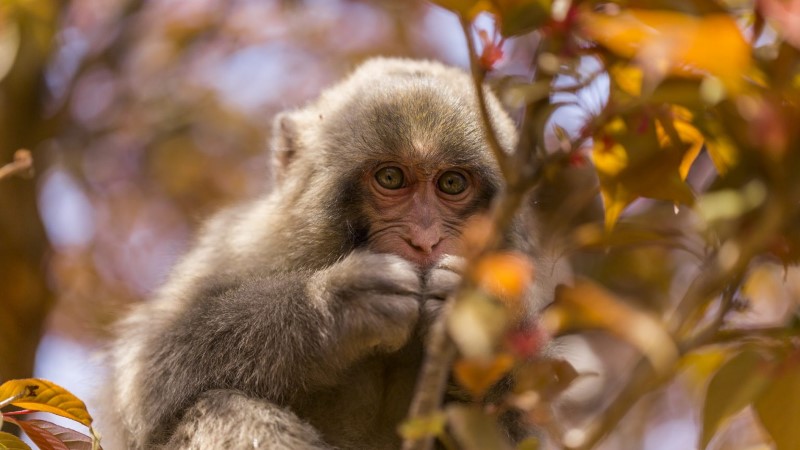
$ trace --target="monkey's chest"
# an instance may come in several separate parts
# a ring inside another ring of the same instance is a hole
[[[369,358],[353,367],[336,387],[314,394],[307,406],[297,413],[318,430],[329,444],[341,449],[398,449],[401,441],[397,433],[397,427],[406,416],[413,392],[419,367],[419,358],[394,357],[381,357]]]

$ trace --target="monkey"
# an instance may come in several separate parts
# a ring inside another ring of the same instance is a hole
[[[274,119],[271,144],[273,185],[265,195],[217,214],[206,223],[195,244],[150,301],[139,304],[121,322],[109,353],[111,372],[110,402],[126,449],[268,448],[273,449],[399,449],[398,424],[405,419],[423,356],[423,341],[445,298],[459,284],[464,264],[462,234],[469,218],[486,212],[505,182],[488,146],[471,76],[464,71],[435,62],[395,58],[373,58],[304,107],[279,113]],[[517,141],[516,125],[488,87],[484,87],[491,125],[504,151],[512,152]],[[538,262],[537,241],[525,213],[503,239]],[[531,296],[532,311],[545,302],[553,286],[538,278]]]

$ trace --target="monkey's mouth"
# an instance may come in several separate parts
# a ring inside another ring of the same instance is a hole
[[[444,256],[443,252],[436,251],[430,252],[421,252],[409,247],[395,252],[394,253],[418,267],[422,272],[426,272],[430,269]]]

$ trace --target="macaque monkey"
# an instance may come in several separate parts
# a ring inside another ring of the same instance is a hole
[[[398,424],[405,419],[422,358],[422,340],[444,297],[460,283],[463,226],[471,217],[485,211],[504,182],[486,141],[471,77],[463,71],[432,62],[378,58],[364,63],[353,74],[305,107],[275,117],[272,147],[275,186],[262,198],[219,214],[208,222],[194,248],[182,260],[153,300],[139,305],[122,323],[111,351],[112,405],[128,449],[325,449],[399,449]],[[517,138],[514,124],[487,87],[486,92],[492,126],[504,150],[512,151]],[[506,243],[537,260],[535,237],[522,217]],[[544,304],[547,281],[538,279],[530,302]]]

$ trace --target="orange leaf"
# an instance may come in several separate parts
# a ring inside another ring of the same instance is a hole
[[[0,386],[0,402],[9,399],[13,399],[10,403],[21,408],[52,413],[78,422],[90,428],[93,419],[88,412],[86,406],[83,402],[68,391],[52,382],[40,379],[19,379],[7,381]]]
[[[463,386],[473,395],[479,398],[496,382],[509,372],[513,366],[514,362],[513,357],[507,354],[499,354],[494,359],[486,360],[479,358],[462,359],[456,362],[453,369],[456,380]]]
[[[739,90],[742,82],[742,74],[746,73],[750,65],[750,47],[731,16],[717,13],[698,17],[674,11],[661,10],[627,9],[615,15],[610,15],[584,10],[581,15],[581,22],[585,35],[618,55],[628,59],[635,59],[645,72],[660,77],[668,75],[695,78],[711,75],[719,78],[725,86],[734,91]]]
[[[486,256],[478,261],[474,268],[473,276],[478,285],[492,295],[504,300],[517,300],[526,292],[533,278],[534,268],[530,260],[522,254],[511,252],[498,252]],[[506,304],[513,310],[517,308],[519,301],[512,304]]]

